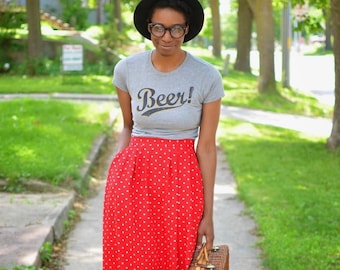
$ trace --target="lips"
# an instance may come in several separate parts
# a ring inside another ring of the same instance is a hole
[[[164,44],[159,44],[162,48],[169,49],[171,49],[175,47],[174,45]]]

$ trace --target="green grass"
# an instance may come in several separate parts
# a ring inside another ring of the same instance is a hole
[[[0,93],[4,94],[17,93],[83,93],[106,94],[113,94],[114,88],[111,82],[112,78],[110,76],[98,75],[68,75],[31,77],[21,76],[12,76],[4,75],[0,76]]]
[[[20,99],[12,101],[0,102],[0,109],[1,113],[0,122],[0,132],[1,136],[0,145],[0,168],[1,178],[15,184],[21,181],[31,179],[39,179],[56,185],[60,185],[68,179],[79,179],[79,169],[83,166],[95,138],[108,129],[107,122],[110,108],[107,106],[101,106],[92,104],[64,102],[51,100],[41,100]]]
[[[230,166],[238,185],[239,197],[246,202],[248,212],[256,221],[258,225],[258,233],[261,238],[260,245],[264,252],[264,264],[268,269],[277,270],[293,269],[298,270],[313,269],[317,270],[340,269],[340,157],[339,153],[330,153],[325,146],[325,138],[310,137],[294,131],[254,124],[228,119],[222,119],[220,127],[222,131],[219,140],[226,154]]]
[[[277,85],[278,94],[259,94],[257,90],[257,77],[253,75],[237,71],[231,70],[227,76],[223,78],[226,94],[223,103],[227,105],[236,106],[282,113],[296,114],[301,115],[310,116],[331,117],[333,108],[331,106],[319,103],[317,99],[312,96],[297,90],[286,88],[282,88],[278,82]]]

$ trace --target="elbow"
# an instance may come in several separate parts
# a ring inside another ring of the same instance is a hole
[[[214,142],[210,142],[212,143],[208,143],[202,144],[198,143],[196,151],[198,157],[200,158],[207,157],[212,158],[210,157],[216,156],[217,151],[216,148],[216,143]]]

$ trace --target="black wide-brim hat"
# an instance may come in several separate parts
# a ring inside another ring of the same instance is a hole
[[[150,40],[151,40],[151,35],[148,29],[148,17],[155,3],[161,0],[141,0],[137,6],[134,12],[134,23],[136,28],[141,35]],[[184,43],[192,39],[199,34],[203,26],[204,20],[204,12],[202,6],[198,0],[179,0],[185,2],[191,9],[192,15],[191,13],[191,18],[189,24],[189,30],[184,39]]]

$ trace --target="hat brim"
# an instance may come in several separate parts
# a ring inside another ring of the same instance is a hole
[[[148,29],[148,25],[147,18],[150,11],[154,5],[158,0],[141,0],[137,6],[134,12],[134,24],[139,33],[147,39],[151,40],[151,35]],[[198,0],[183,0],[189,5],[192,11],[191,20],[189,25],[189,29],[188,33],[184,36],[184,43],[192,39],[198,35],[201,30],[203,26],[204,20],[204,14],[203,9],[201,5]]]

